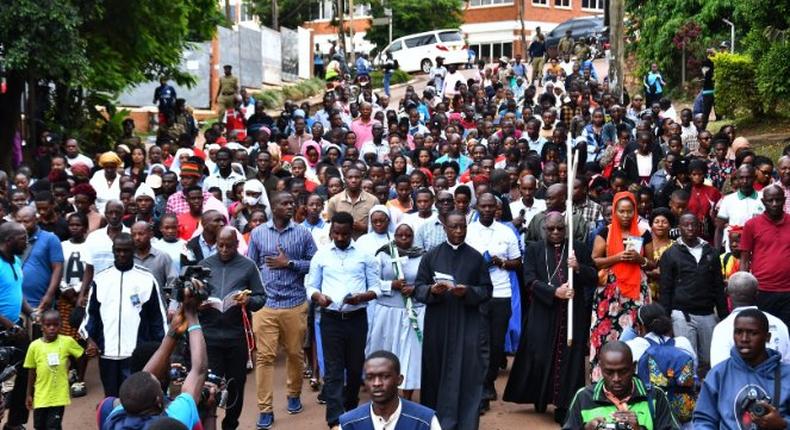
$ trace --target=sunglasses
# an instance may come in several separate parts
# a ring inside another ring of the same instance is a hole
[[[546,230],[549,231],[563,231],[565,230],[565,226],[546,226]]]

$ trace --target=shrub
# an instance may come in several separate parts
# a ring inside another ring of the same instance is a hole
[[[790,82],[788,82],[788,76],[790,76],[790,42],[789,41],[772,44],[766,53],[760,60],[757,66],[756,75],[757,88],[764,104],[765,111],[774,112],[779,104],[787,100],[790,96]]]
[[[390,83],[392,85],[408,82],[411,78],[409,74],[397,68],[393,73]],[[383,88],[383,72],[379,70],[371,72],[371,81],[374,88]]]
[[[731,118],[743,115],[755,115],[761,111],[761,103],[759,99],[755,82],[755,65],[751,57],[747,55],[724,53],[718,53],[713,58],[714,65],[715,95],[716,111]]]

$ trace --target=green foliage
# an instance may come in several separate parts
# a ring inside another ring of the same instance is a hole
[[[292,29],[311,19],[310,13],[311,9],[317,8],[319,0],[276,0],[278,8],[278,25]],[[252,13],[256,15],[264,26],[272,27],[273,23],[272,14],[273,10],[272,5],[272,0],[245,0],[250,7]]]
[[[214,0],[15,0],[0,3],[0,45],[2,49],[4,71],[11,87],[19,81],[41,82],[39,89],[54,88],[50,94],[40,94],[41,99],[50,101],[43,106],[35,106],[35,111],[44,111],[44,119],[54,129],[62,129],[63,133],[85,136],[85,145],[106,145],[112,142],[115,116],[114,109],[107,109],[109,120],[98,113],[94,105],[111,106],[118,93],[125,88],[165,75],[184,85],[193,82],[192,76],[178,71],[184,49],[192,42],[210,39],[222,17]],[[9,105],[19,102],[13,96],[1,99],[6,111],[18,115]],[[0,118],[0,129],[16,122],[16,117]]]
[[[409,74],[397,68],[393,73],[390,83],[392,85],[394,85],[408,82],[411,78]],[[379,70],[371,72],[371,81],[374,88],[383,88],[383,72]]]
[[[767,111],[773,112],[780,103],[785,102],[790,98],[790,84],[786,78],[790,75],[790,42],[787,41],[779,43],[772,44],[757,66],[756,78],[758,90]]]
[[[385,6],[392,9],[393,29],[393,40],[406,35],[437,29],[458,28],[462,23],[463,0],[387,0]],[[365,38],[374,44],[380,49],[385,47],[389,43],[388,32],[388,26],[373,26],[367,32]],[[384,3],[379,0],[371,2],[371,15],[375,17],[383,17]]]
[[[760,101],[756,90],[755,79],[755,64],[750,56],[740,54],[718,53],[713,57],[716,101],[716,110],[720,113],[729,117],[759,113],[760,109]]]

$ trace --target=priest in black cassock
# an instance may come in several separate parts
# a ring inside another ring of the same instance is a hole
[[[447,216],[444,227],[448,240],[425,254],[420,264],[415,283],[415,298],[427,305],[425,313],[420,400],[422,404],[435,410],[443,430],[477,430],[479,423],[479,410],[487,357],[484,350],[487,346],[487,333],[481,309],[491,297],[493,289],[486,261],[475,249],[465,243],[466,231],[466,220],[464,214],[454,212]]]
[[[503,397],[504,401],[519,403],[533,403],[537,412],[545,412],[548,403],[555,406],[554,418],[557,423],[563,424],[569,406],[575,392],[585,385],[585,356],[590,327],[591,309],[584,299],[585,287],[595,285],[597,277],[596,270],[589,251],[584,244],[574,241],[573,252],[567,249],[566,226],[563,214],[552,212],[547,215],[544,225],[546,239],[532,243],[526,250],[523,265],[525,286],[532,296],[526,327],[522,327],[522,335]],[[573,297],[573,341],[571,347],[567,345],[567,322],[568,300]],[[573,284],[571,289],[567,284],[568,264],[574,271]]]

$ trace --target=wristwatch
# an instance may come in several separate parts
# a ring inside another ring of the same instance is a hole
[[[295,264],[293,261],[289,260],[287,264],[288,268],[292,270],[296,269]]]

